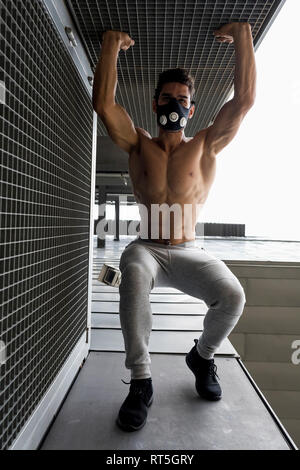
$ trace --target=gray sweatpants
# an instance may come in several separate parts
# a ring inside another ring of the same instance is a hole
[[[125,367],[131,370],[131,379],[139,379],[151,377],[150,366],[151,362],[148,350],[149,339],[152,328],[152,313],[149,295],[153,288],[162,286],[175,288],[189,295],[203,300],[209,308],[204,317],[203,330],[197,345],[197,349],[200,355],[207,359],[211,359],[215,352],[237,323],[243,311],[246,300],[244,290],[236,276],[229,269],[224,262],[197,245],[196,239],[177,245],[165,245],[137,237],[125,247],[120,259],[120,268],[122,275],[121,283],[119,287],[120,299],[119,310],[126,354]]]

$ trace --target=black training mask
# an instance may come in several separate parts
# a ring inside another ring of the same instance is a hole
[[[189,113],[191,106],[187,108],[183,106],[178,102],[176,98],[170,96],[168,104],[162,105],[157,105],[157,124],[167,131],[177,131],[182,129],[186,126]]]

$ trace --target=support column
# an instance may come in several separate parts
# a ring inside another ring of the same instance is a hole
[[[119,229],[120,223],[120,201],[118,195],[117,195],[114,202],[115,204],[115,223],[116,231],[114,240],[117,241],[121,240],[120,239],[120,227]]]
[[[95,234],[96,232],[96,228],[98,223],[106,217],[106,216],[105,212],[104,215],[100,215],[100,207],[101,205],[106,203],[106,188],[104,187],[99,187],[99,192],[98,203],[99,209],[98,216],[98,220],[96,221],[95,228]],[[104,248],[105,246],[105,239],[102,239],[97,236],[97,248]]]

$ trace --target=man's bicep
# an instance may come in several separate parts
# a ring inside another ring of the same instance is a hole
[[[139,142],[139,138],[138,134],[130,117],[124,108],[117,103],[115,103],[101,112],[99,115],[107,130],[110,137],[118,146],[124,150],[129,153]]]
[[[221,151],[233,139],[237,132],[243,119],[251,107],[251,105],[247,105],[241,104],[233,99],[232,99],[223,106],[217,115],[213,124],[207,128],[205,139],[205,148],[207,153],[215,155]]]

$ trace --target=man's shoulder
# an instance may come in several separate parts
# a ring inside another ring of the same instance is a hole
[[[149,133],[149,132],[144,129],[139,127],[135,127],[136,130],[139,134],[144,135],[149,138],[152,139],[152,137]]]
[[[204,128],[202,129],[198,132],[197,132],[193,138],[196,139],[205,139],[208,129],[209,128]]]
[[[138,137],[138,140],[135,146],[130,149],[129,155],[135,154],[140,152],[141,144],[142,140],[147,138],[152,140],[152,138],[150,134],[144,129],[139,127],[135,127]]]

